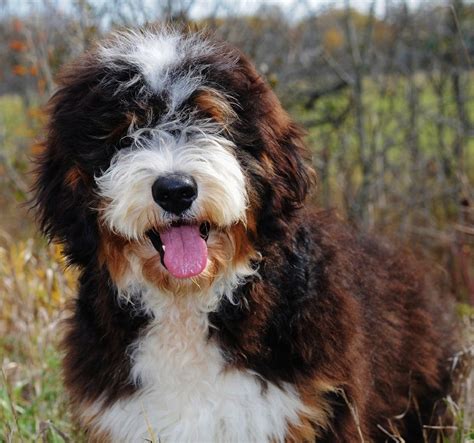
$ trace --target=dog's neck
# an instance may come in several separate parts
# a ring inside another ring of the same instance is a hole
[[[135,310],[159,321],[166,312],[180,312],[187,317],[191,314],[196,315],[207,314],[217,310],[220,302],[224,297],[233,304],[241,302],[236,297],[236,289],[245,284],[252,277],[258,277],[258,269],[249,262],[245,262],[237,267],[229,267],[223,275],[217,277],[209,288],[201,288],[196,284],[189,293],[177,294],[160,290],[145,280],[140,268],[131,266],[121,282],[116,282],[117,291],[119,303],[128,305],[127,309],[131,307]]]
[[[117,402],[110,408],[104,409],[101,401],[90,406],[83,412],[86,418],[92,420],[99,430],[111,429],[119,431],[111,437],[130,441],[148,437],[148,428],[159,430],[162,441],[202,441],[207,439],[218,440],[225,434],[227,441],[284,441],[288,423],[299,424],[300,414],[306,410],[293,386],[283,383],[280,387],[266,382],[264,390],[261,379],[252,372],[229,366],[221,349],[210,333],[213,329],[208,314],[217,308],[222,298],[231,296],[236,284],[242,281],[242,273],[239,278],[229,279],[213,286],[212,291],[179,296],[163,293],[147,285],[135,286],[135,293],[128,293],[128,304],[135,300],[135,308],[147,311],[151,319],[128,348],[127,353],[131,362],[130,381],[137,387],[133,395]],[[121,293],[122,301],[127,297],[126,293]],[[245,303],[244,299],[234,302]]]

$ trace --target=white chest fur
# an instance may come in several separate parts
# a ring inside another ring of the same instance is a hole
[[[298,424],[298,414],[305,409],[293,386],[287,385],[280,388],[270,383],[264,391],[256,375],[246,371],[224,370],[224,362],[216,344],[208,340],[208,326],[207,315],[196,310],[195,303],[175,302],[153,310],[156,318],[145,334],[135,344],[131,354],[133,364],[132,377],[141,388],[131,397],[121,400],[105,410],[95,404],[96,423],[100,429],[109,433],[114,441],[138,442],[148,440],[163,442],[252,442],[283,441],[289,424]]]

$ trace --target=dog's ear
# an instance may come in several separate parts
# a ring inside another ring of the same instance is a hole
[[[93,100],[93,85],[98,83],[97,73],[83,59],[66,68],[58,78],[58,89],[49,102],[47,109],[49,121],[42,151],[36,158],[36,163],[33,204],[41,229],[51,241],[56,241],[64,246],[64,252],[71,264],[85,265],[95,256],[98,245],[98,227],[93,188],[94,180],[94,172],[84,160],[84,156],[89,149],[89,156],[95,151],[94,146],[87,146],[90,141],[87,125],[87,102]]]
[[[271,208],[273,215],[285,217],[291,216],[294,211],[302,206],[316,175],[309,165],[309,155],[303,140],[303,131],[295,124],[291,120],[281,106],[278,100],[272,91],[267,91],[262,101],[266,111],[263,112],[258,124],[263,142],[264,148],[261,155],[261,159],[265,170],[265,176],[269,181],[271,191],[267,203]]]
[[[315,173],[310,164],[310,156],[303,140],[304,132],[294,123],[283,109],[278,99],[269,86],[246,57],[239,53],[238,68],[234,74],[235,84],[234,88],[239,91],[239,100],[241,107],[239,118],[242,127],[237,129],[246,141],[247,148],[259,161],[261,167],[258,176],[258,185],[261,190],[261,203],[260,217],[263,224],[275,227],[279,224],[283,227],[288,219],[292,216],[295,210],[301,207],[316,177]]]
[[[91,192],[88,180],[78,166],[72,164],[62,151],[61,146],[52,134],[44,144],[45,150],[37,159],[36,179],[34,187],[34,204],[38,221],[41,228],[50,241],[55,241],[64,245],[64,253],[71,264],[86,265],[95,255],[98,243],[97,217],[91,206]]]

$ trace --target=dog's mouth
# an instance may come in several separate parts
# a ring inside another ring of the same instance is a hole
[[[162,265],[175,277],[180,279],[189,278],[198,275],[203,272],[206,266],[208,253],[207,242],[210,230],[210,222],[204,222],[200,224],[194,223],[174,222],[171,226],[163,230],[150,229],[146,234],[157,251],[160,256]]]

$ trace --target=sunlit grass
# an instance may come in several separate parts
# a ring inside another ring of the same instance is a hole
[[[64,272],[58,247],[47,247],[44,241],[31,239],[24,241],[13,240],[4,235],[0,242],[0,335],[1,374],[0,383],[0,435],[7,441],[35,441],[42,439],[52,442],[60,442],[72,438],[75,442],[79,437],[72,424],[61,382],[58,342],[61,320],[64,316],[66,299],[71,298],[75,282],[74,272]]]

